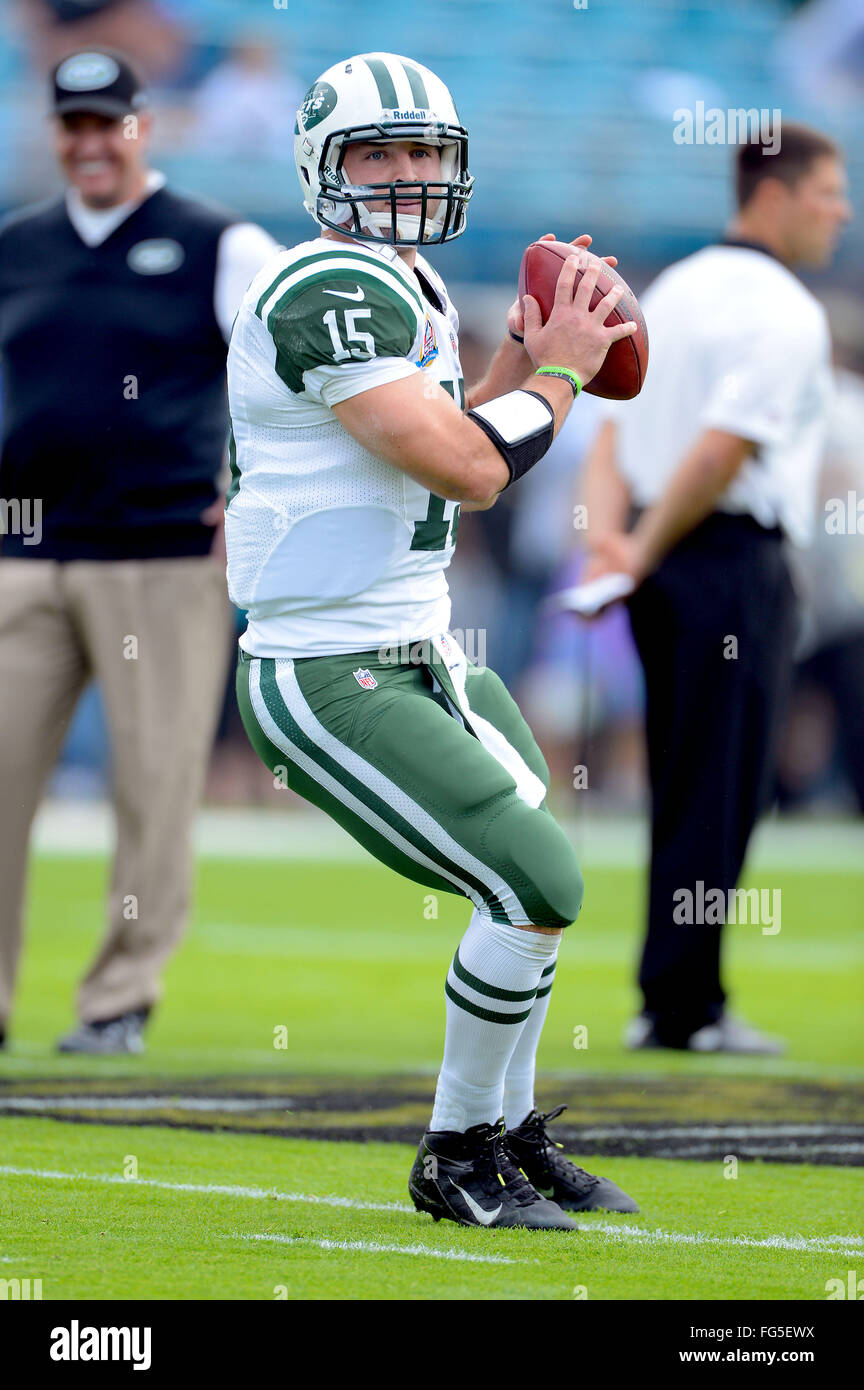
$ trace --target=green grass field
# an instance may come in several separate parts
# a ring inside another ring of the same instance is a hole
[[[719,1154],[704,1162],[568,1147],[568,1152],[639,1197],[639,1216],[585,1215],[576,1234],[467,1231],[414,1214],[405,1189],[415,1127],[418,1138],[442,1049],[444,972],[468,916],[462,899],[438,898],[369,864],[205,858],[200,864],[194,927],[167,972],[164,1003],[154,1018],[144,1058],[86,1059],[56,1055],[53,1041],[73,1021],[72,988],[99,937],[105,866],[97,857],[40,854],[34,865],[27,950],[10,1046],[0,1059],[0,1278],[42,1278],[43,1298],[632,1299],[825,1299],[825,1281],[864,1267],[861,1168],[741,1159],[734,1179]],[[642,877],[629,868],[590,868],[583,919],[567,933],[540,1056],[543,1102],[568,1099],[571,1135],[583,1124],[639,1116],[677,1126],[742,1120],[861,1122],[864,1055],[860,877],[854,872],[781,869],[752,882],[782,889],[782,931],[771,936],[749,925],[730,928],[729,975],[739,1013],[790,1041],[787,1057],[766,1060],[623,1052],[620,1031],[634,1009],[633,960],[639,934]],[[394,1121],[393,1142],[337,1142],[325,1136],[340,1127],[374,1133]],[[128,1098],[159,1092],[163,1098],[131,1113]],[[587,1028],[587,1047],[573,1048],[576,1028]],[[170,1096],[193,1097],[193,1114]],[[261,1113],[243,1095],[265,1096]],[[214,1093],[229,1097],[217,1116]]]
[[[45,1299],[274,1299],[285,1289],[290,1299],[328,1298],[495,1299],[647,1299],[824,1299],[827,1279],[841,1276],[864,1256],[864,1241],[850,1246],[836,1236],[853,1231],[861,1208],[858,1171],[758,1164],[733,1183],[701,1164],[644,1160],[604,1161],[607,1172],[624,1185],[649,1195],[644,1217],[614,1217],[600,1213],[580,1217],[578,1234],[464,1230],[412,1212],[404,1184],[412,1155],[408,1146],[335,1144],[125,1128],[73,1130],[52,1120],[5,1121],[4,1150],[7,1165],[45,1171],[79,1170],[106,1180],[4,1176],[6,1243],[3,1276],[42,1277]],[[123,1178],[131,1157],[137,1161],[138,1180]]]

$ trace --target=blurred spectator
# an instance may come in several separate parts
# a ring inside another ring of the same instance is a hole
[[[721,948],[728,896],[738,884],[752,830],[773,792],[781,708],[791,677],[798,618],[785,552],[787,543],[807,544],[813,533],[815,494],[831,391],[828,321],[822,308],[789,268],[827,265],[851,211],[839,147],[818,132],[783,121],[782,147],[768,160],[757,143],[739,145],[736,162],[737,212],[723,245],[706,248],[665,270],[641,300],[652,337],[652,365],[642,393],[633,401],[612,404],[587,466],[592,576],[624,572],[635,586],[627,605],[646,683],[646,729],[652,805],[651,865],[646,932],[639,974],[644,1009],[626,1031],[627,1046],[772,1055],[783,1046],[730,1014],[721,973]],[[722,911],[681,914],[682,895],[698,890],[722,899]]]
[[[193,98],[191,142],[195,148],[215,153],[221,157],[242,156],[293,162],[294,114],[303,99],[303,89],[299,80],[275,61],[272,46],[254,37],[239,41],[224,60],[204,80]]]
[[[226,212],[174,194],[147,161],[151,121],[138,74],[119,52],[89,49],[61,60],[53,74],[54,150],[67,185],[66,196],[16,214],[0,230],[0,349],[3,366],[3,446],[0,479],[6,522],[0,558],[0,785],[0,1044],[11,1008],[23,928],[23,905],[30,824],[78,697],[93,678],[100,684],[110,725],[117,837],[105,937],[78,993],[79,1027],[59,1043],[61,1052],[141,1052],[143,1026],[159,994],[161,969],[186,929],[191,885],[191,832],[224,687],[229,651],[229,615],[221,540],[220,477],[228,430],[225,384],[226,343],[239,302],[255,273],[277,248],[265,231]]]
[[[801,97],[824,104],[849,105],[860,103],[864,88],[864,8],[859,0],[811,0],[779,31],[776,49],[776,59],[782,76],[791,79]]]
[[[186,35],[167,7],[148,0],[17,0],[18,18],[31,45],[34,63],[41,74],[46,74],[64,55],[90,47],[118,47],[133,59],[148,82],[153,83],[171,75],[182,62],[186,47]]]
[[[791,706],[781,746],[778,795],[782,807],[799,807],[813,801],[836,799],[837,788],[849,787],[860,813],[864,815],[864,375],[838,365],[829,417],[825,462],[820,480],[818,518],[811,547],[795,555],[795,576],[802,604],[802,631],[798,649]],[[832,313],[836,360],[857,364],[862,350],[844,336],[844,327]],[[855,324],[860,345],[860,317]]]

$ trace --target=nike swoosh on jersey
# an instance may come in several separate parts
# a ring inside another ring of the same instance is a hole
[[[359,285],[355,293],[349,292],[344,292],[325,289],[324,293],[356,301],[361,301],[365,299],[365,290]]]
[[[457,1184],[453,1181],[453,1185],[463,1198],[471,1211],[479,1223],[484,1226],[488,1226],[495,1220],[502,1210],[502,1203],[494,1211],[488,1212],[481,1207],[474,1199]]]

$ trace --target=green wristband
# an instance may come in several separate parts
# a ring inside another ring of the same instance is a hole
[[[567,380],[573,389],[574,399],[578,396],[582,389],[582,382],[576,373],[565,367],[548,365],[536,369],[535,375],[541,375],[558,377]]]

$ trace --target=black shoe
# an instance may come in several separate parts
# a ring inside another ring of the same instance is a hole
[[[417,1210],[430,1213],[436,1221],[443,1218],[468,1226],[564,1230],[576,1230],[576,1224],[557,1205],[538,1194],[513,1160],[503,1139],[503,1120],[497,1125],[479,1124],[464,1132],[426,1131],[409,1178],[409,1191]]]
[[[609,1180],[590,1174],[567,1159],[559,1151],[564,1147],[550,1140],[546,1132],[546,1122],[560,1115],[567,1107],[562,1105],[543,1115],[534,1109],[520,1125],[506,1132],[506,1143],[513,1157],[534,1187],[542,1196],[554,1200],[562,1209],[570,1211],[586,1211],[603,1210],[632,1213],[639,1212],[637,1203]]]
[[[62,1053],[80,1053],[101,1055],[138,1054],[144,1052],[143,1029],[150,1011],[147,1007],[110,1019],[81,1023],[75,1030],[58,1041],[56,1049]]]

